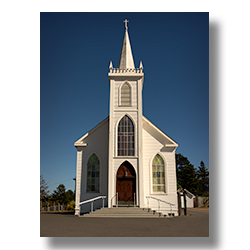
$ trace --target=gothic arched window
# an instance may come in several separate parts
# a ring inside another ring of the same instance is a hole
[[[131,91],[130,87],[128,83],[124,83],[121,88],[121,106],[130,106],[131,104]]]
[[[99,159],[95,153],[93,153],[89,158],[89,159],[87,163],[87,188],[86,192],[94,193],[98,193],[99,191],[99,179],[100,167],[100,163]]]
[[[162,158],[158,153],[154,158],[153,160],[152,167],[152,174],[153,192],[165,192],[165,169],[164,162]]]
[[[134,126],[132,121],[126,114],[121,120],[119,123],[118,128],[118,141],[117,139],[118,145],[118,156],[134,156]]]

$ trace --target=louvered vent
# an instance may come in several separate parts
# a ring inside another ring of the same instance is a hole
[[[130,106],[131,104],[131,95],[130,86],[126,83],[124,83],[121,89],[121,106]]]

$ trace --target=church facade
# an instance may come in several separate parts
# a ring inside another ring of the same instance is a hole
[[[108,74],[110,87],[110,107],[109,116],[90,131],[77,140],[74,144],[77,150],[75,214],[80,216],[80,213],[90,211],[91,206],[90,203],[78,204],[93,198],[104,196],[107,198],[94,201],[94,209],[99,208],[103,206],[111,208],[118,205],[138,206],[142,208],[150,208],[165,214],[173,213],[176,217],[178,213],[175,156],[175,152],[178,144],[157,127],[142,114],[142,95],[144,75],[142,61],[139,68],[135,68],[128,32],[127,24],[125,21],[125,31],[118,68],[114,68],[111,61]]]

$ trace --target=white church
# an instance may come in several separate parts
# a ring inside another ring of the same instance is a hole
[[[102,207],[106,207],[116,209],[117,206],[135,206],[141,208],[150,208],[161,213],[166,215],[170,213],[176,217],[178,213],[175,154],[178,144],[144,116],[142,113],[142,93],[144,76],[142,62],[140,62],[139,68],[135,68],[128,32],[127,21],[125,19],[125,32],[120,57],[118,68],[114,68],[111,61],[108,74],[110,87],[110,107],[109,116],[75,142],[74,145],[77,150],[76,177],[75,210],[75,215],[91,211]]]

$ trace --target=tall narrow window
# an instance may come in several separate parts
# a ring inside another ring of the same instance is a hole
[[[119,123],[118,128],[118,156],[134,156],[134,127],[133,123],[129,117],[125,115],[121,120]]]
[[[128,83],[124,83],[121,88],[121,106],[130,106],[131,104],[131,92],[130,87]]]
[[[165,173],[164,162],[162,158],[158,153],[154,158],[153,160],[152,167],[152,172],[153,188],[153,192],[165,192]]]
[[[87,192],[94,193],[98,193],[99,191],[99,179],[100,167],[100,163],[99,159],[95,153],[93,153],[89,158],[89,159],[87,163]]]

